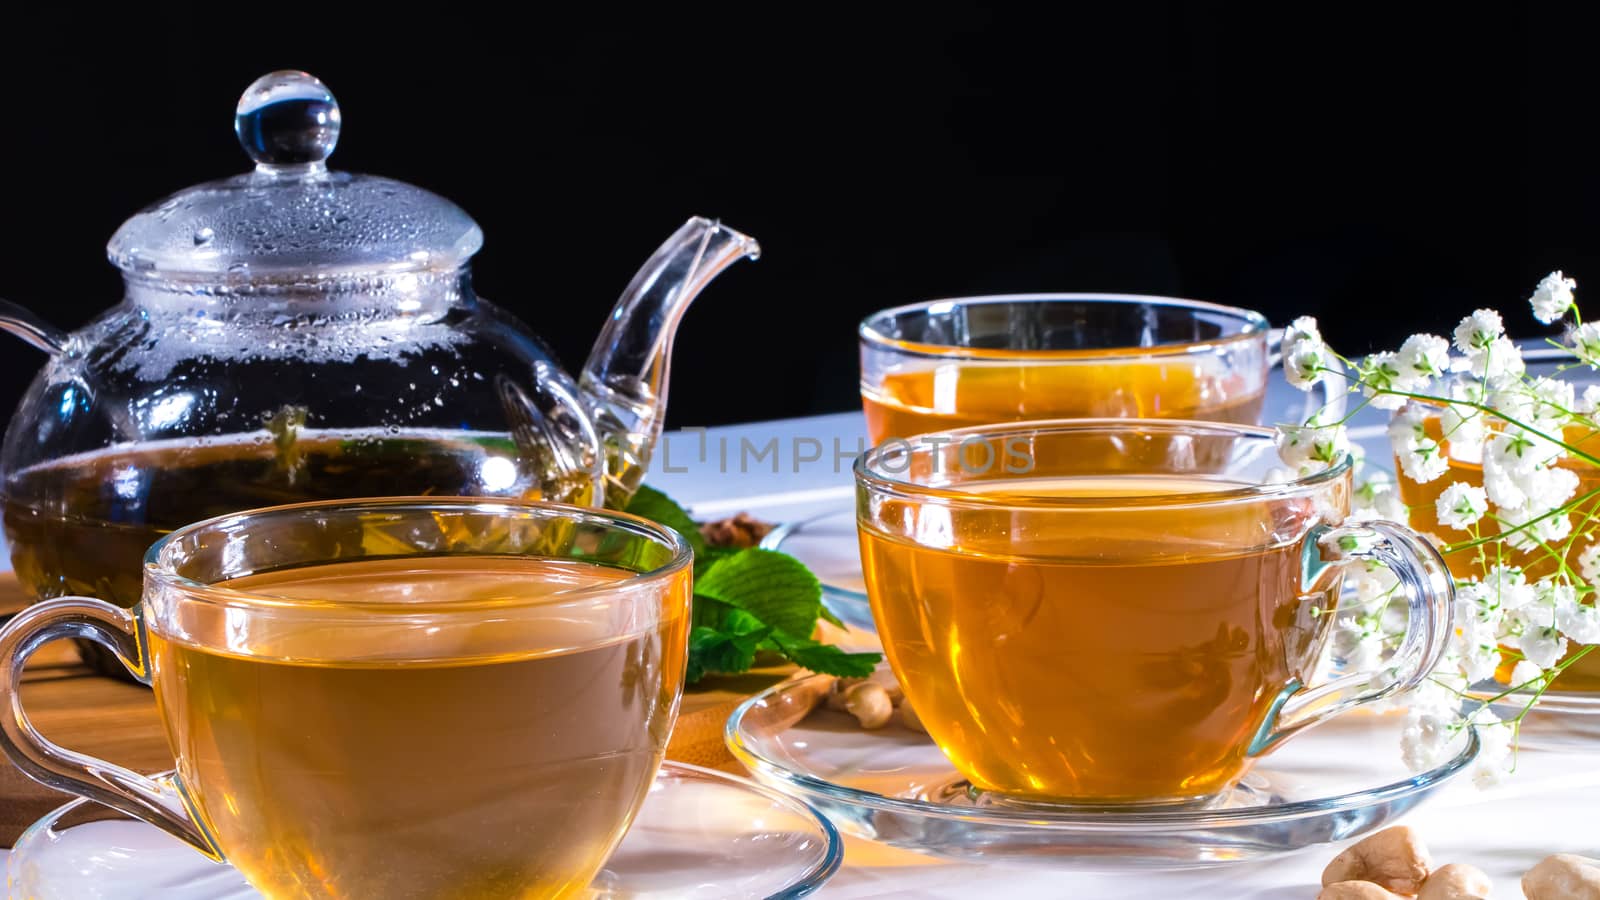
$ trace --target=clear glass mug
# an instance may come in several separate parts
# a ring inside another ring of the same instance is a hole
[[[1063,293],[984,296],[938,300],[883,310],[866,319],[859,328],[862,397],[871,442],[999,422],[1039,419],[1108,417],[1197,419],[1255,425],[1261,422],[1269,369],[1277,363],[1280,336],[1258,312],[1199,301],[1142,295]],[[1343,410],[1343,391],[1330,389],[1318,402]]]
[[[1351,496],[1350,460],[1298,480],[1281,481],[1272,431],[1249,426],[1191,421],[1100,419],[996,425],[948,432],[935,441],[888,441],[857,461],[857,516],[867,592],[889,662],[927,731],[974,788],[1002,799],[1083,804],[1178,804],[1210,801],[1234,786],[1257,757],[1309,726],[1419,683],[1442,657],[1451,628],[1452,578],[1432,545],[1402,526],[1380,522],[1344,523]],[[1311,686],[1331,626],[1346,561],[1381,560],[1397,574],[1410,606],[1407,634],[1381,672],[1354,672]]]
[[[678,533],[630,515],[551,504],[464,498],[402,498],[301,504],[235,514],[184,527],[154,545],[146,557],[143,599],[132,611],[84,596],[49,600],[20,613],[0,635],[1,751],[34,780],[134,815],[233,865],[269,896],[562,896],[585,889],[626,830],[655,776],[677,713],[687,652],[692,553]],[[156,780],[55,745],[30,726],[18,690],[23,664],[36,647],[64,636],[99,641],[153,689],[177,763],[175,780]]]

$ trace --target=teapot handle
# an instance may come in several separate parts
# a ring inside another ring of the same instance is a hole
[[[68,339],[68,334],[47,323],[22,306],[0,298],[0,328],[15,335],[34,347],[52,355],[58,355],[64,352]]]
[[[538,361],[527,389],[506,376],[497,377],[497,387],[503,409],[512,427],[511,432],[520,457],[536,471],[540,485],[540,498],[581,506],[600,507],[604,505],[605,454],[593,422],[580,401],[577,392],[565,375],[544,361]]]

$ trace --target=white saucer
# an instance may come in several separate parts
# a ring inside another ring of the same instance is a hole
[[[743,779],[699,767],[667,762],[622,844],[592,885],[594,898],[798,898],[812,893],[836,872],[842,861],[842,846],[835,828],[807,804]],[[20,900],[241,900],[261,897],[231,866],[212,862],[166,832],[85,800],[76,800],[42,818],[19,839],[7,861],[8,896]]]

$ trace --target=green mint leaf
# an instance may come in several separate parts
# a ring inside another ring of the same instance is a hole
[[[691,546],[698,562],[707,549],[704,540],[697,525],[687,511],[664,493],[648,486],[641,486],[630,500],[625,511],[645,518],[680,532]]]
[[[828,607],[825,602],[819,604],[819,618],[841,629],[847,628],[846,624],[833,613]]]
[[[768,644],[797,665],[813,672],[841,677],[868,677],[882,659],[881,654],[869,652],[848,653],[835,646],[823,644],[809,639],[799,638],[779,630],[774,630],[768,639]]]
[[[800,562],[787,554],[756,548],[747,548],[718,559],[696,575],[694,593],[746,611],[768,625],[793,635],[810,636],[821,611],[821,586],[816,577]]]
[[[747,671],[753,666],[757,649],[773,634],[770,626],[743,633],[729,633],[701,626],[692,629],[689,642],[689,663],[686,681],[697,682],[707,673],[737,674]]]
[[[744,633],[767,627],[765,623],[749,612],[707,597],[695,596],[692,608],[692,626],[707,627],[723,632],[732,633]]]

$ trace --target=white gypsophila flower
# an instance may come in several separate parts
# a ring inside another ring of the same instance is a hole
[[[1461,692],[1469,685],[1458,676],[1453,677],[1442,669],[1410,691],[1400,696],[1404,699],[1406,708],[1417,716],[1430,715],[1452,718],[1456,717],[1461,707]]]
[[[1275,439],[1280,458],[1288,465],[1302,472],[1322,469],[1335,462],[1348,452],[1349,444],[1346,428],[1341,425],[1320,426],[1313,423],[1301,426],[1277,426]]]
[[[1385,429],[1392,448],[1397,455],[1401,452],[1402,448],[1411,446],[1417,441],[1427,438],[1426,423],[1426,414],[1420,406],[1413,404],[1402,409],[1393,416]]]
[[[1571,470],[1557,466],[1545,466],[1533,470],[1520,477],[1519,486],[1527,498],[1527,503],[1531,508],[1549,511],[1561,506],[1576,493],[1580,485],[1580,480],[1577,474]]]
[[[1537,687],[1536,682],[1542,678],[1545,670],[1528,660],[1521,660],[1514,667],[1510,676],[1509,684],[1513,687],[1524,688]]]
[[[1520,567],[1502,564],[1498,564],[1491,567],[1481,581],[1493,601],[1506,611],[1517,610],[1535,601],[1536,589],[1527,582],[1524,572]]]
[[[1539,377],[1528,388],[1533,401],[1531,413],[1533,424],[1544,426],[1548,429],[1556,428],[1569,419],[1576,404],[1575,387],[1571,382],[1551,377]]]
[[[1502,337],[1494,340],[1487,348],[1467,354],[1467,370],[1475,377],[1495,382],[1510,378],[1520,377],[1527,370],[1520,348],[1510,338]]]
[[[1454,343],[1458,350],[1469,355],[1487,348],[1495,341],[1505,335],[1502,317],[1497,311],[1489,309],[1479,309],[1461,320],[1454,332]]]
[[[1441,377],[1450,371],[1449,343],[1446,339],[1430,334],[1415,334],[1406,339],[1400,348],[1397,357],[1398,368],[1402,374],[1423,383],[1431,379]]]
[[[1547,582],[1541,582],[1532,601],[1509,611],[1511,636],[1505,641],[1520,650],[1526,659],[1543,670],[1555,665],[1566,652],[1567,641],[1556,626],[1556,593],[1545,586]]]
[[[1471,646],[1470,651],[1461,654],[1458,663],[1460,670],[1469,681],[1474,683],[1483,681],[1492,677],[1499,668],[1501,653],[1497,643],[1486,643],[1480,642]]]
[[[1407,477],[1420,484],[1429,483],[1444,475],[1449,470],[1449,460],[1439,443],[1431,438],[1425,438],[1413,443],[1397,456],[1402,470]]]
[[[1581,552],[1577,560],[1579,572],[1583,579],[1591,584],[1600,579],[1600,540],[1590,542]]]
[[[1355,506],[1369,508],[1375,506],[1378,495],[1396,490],[1391,474],[1381,468],[1369,471],[1364,471],[1360,480],[1355,486],[1351,503]],[[1360,445],[1351,445],[1353,449]]]
[[[1485,391],[1484,403],[1505,419],[1513,421],[1523,421],[1531,419],[1536,400],[1530,389],[1519,380],[1507,380]]]
[[[1579,644],[1591,644],[1600,643],[1600,608],[1580,602],[1574,590],[1569,598],[1565,598],[1556,606],[1555,617],[1557,626],[1568,639]]]
[[[1416,483],[1428,483],[1444,474],[1448,469],[1448,460],[1437,441],[1427,435],[1425,424],[1425,416],[1421,409],[1413,405],[1405,408],[1392,419],[1387,428],[1392,449],[1404,474]]]
[[[1486,470],[1492,467],[1511,476],[1519,477],[1546,466],[1560,458],[1564,452],[1562,446],[1517,426],[1508,426],[1486,438],[1483,464]]]
[[[1535,583],[1535,588],[1542,602],[1554,609],[1558,609],[1565,605],[1575,602],[1578,595],[1577,589],[1572,583],[1555,576],[1546,576]]]
[[[1390,491],[1379,495],[1375,508],[1380,518],[1389,521],[1398,522],[1404,524],[1409,518],[1409,511],[1397,491]]]
[[[1283,338],[1284,343],[1307,340],[1322,343],[1323,341],[1316,318],[1311,316],[1300,316],[1293,320],[1285,330]]]
[[[1420,715],[1410,714],[1402,732],[1401,741],[1402,762],[1412,771],[1424,771],[1437,767],[1447,758],[1450,746],[1456,734],[1452,717],[1429,712]]]
[[[1487,511],[1487,497],[1484,489],[1461,482],[1456,482],[1445,488],[1436,501],[1436,516],[1441,525],[1448,528],[1465,529],[1479,521]]]
[[[1578,285],[1574,279],[1564,277],[1562,271],[1558,270],[1547,274],[1538,284],[1529,300],[1535,318],[1545,324],[1551,324],[1562,318],[1573,306],[1575,300],[1573,292]]]
[[[1479,751],[1474,760],[1472,776],[1475,786],[1482,790],[1500,784],[1509,774],[1510,752],[1514,736],[1512,723],[1502,722],[1487,706],[1480,706],[1468,720],[1476,732],[1479,743]]]
[[[1353,589],[1358,607],[1369,608],[1380,602],[1387,602],[1393,595],[1399,584],[1397,576],[1383,563],[1375,561],[1364,561],[1346,571],[1345,585]]]
[[[1496,507],[1504,509],[1519,508],[1526,504],[1527,498],[1521,487],[1518,479],[1513,473],[1506,471],[1497,463],[1492,463],[1486,457],[1483,461],[1483,482],[1488,498]]]
[[[1448,446],[1449,455],[1453,459],[1474,463],[1481,462],[1486,429],[1484,414],[1469,404],[1484,402],[1484,392],[1481,384],[1454,377],[1449,384],[1449,397],[1453,402],[1446,405],[1440,410],[1441,432]]]
[[[1381,663],[1386,649],[1381,635],[1359,627],[1348,627],[1335,630],[1334,651],[1336,658],[1343,661],[1344,668],[1350,671],[1367,671],[1375,668]]]
[[[1555,665],[1565,653],[1567,648],[1567,639],[1553,626],[1532,628],[1521,635],[1511,639],[1526,658],[1542,668],[1549,668]]]
[[[1504,611],[1498,592],[1479,580],[1458,583],[1456,591],[1454,623],[1459,631],[1475,631],[1487,634],[1492,638],[1498,634]]]
[[[1486,791],[1501,785],[1511,773],[1504,761],[1490,763],[1480,758],[1474,761],[1471,776],[1474,787],[1481,791]],[[1506,732],[1505,726],[1497,726],[1493,731]]]
[[[1303,340],[1284,350],[1283,367],[1286,378],[1290,385],[1302,391],[1310,391],[1323,381],[1330,359],[1325,345],[1317,341]]]
[[[1586,415],[1595,413],[1600,407],[1600,384],[1588,384],[1584,389],[1575,404],[1574,411]]]
[[[1521,551],[1533,551],[1542,545],[1549,546],[1565,539],[1571,534],[1572,526],[1570,513],[1528,505],[1515,508],[1501,508],[1498,513],[1503,528],[1501,540],[1508,546]]]
[[[1600,322],[1587,322],[1572,328],[1567,335],[1567,341],[1574,354],[1594,369],[1600,369]]]
[[[1408,398],[1389,391],[1410,392],[1414,384],[1414,378],[1400,371],[1397,353],[1386,351],[1372,354],[1361,361],[1357,374],[1364,394],[1375,408],[1389,410],[1399,409],[1407,404]]]
[[[1495,632],[1499,622],[1487,622],[1473,614],[1463,615],[1459,606],[1454,617],[1457,625],[1450,648],[1459,668],[1466,673],[1469,679],[1475,682],[1491,676],[1498,667],[1500,658],[1499,635]]]

